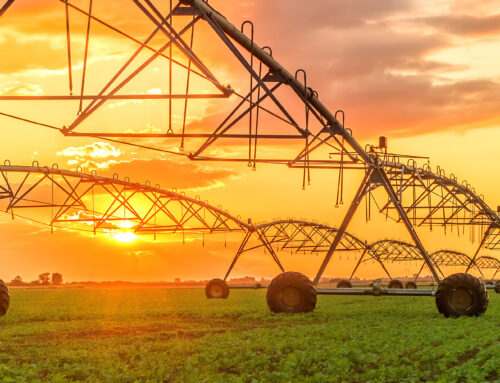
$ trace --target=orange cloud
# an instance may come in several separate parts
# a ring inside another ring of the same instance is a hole
[[[425,18],[415,21],[418,23],[431,26],[441,31],[456,35],[467,36],[473,36],[492,35],[500,33],[500,14],[480,16],[462,15],[454,15],[449,15]]]
[[[357,138],[364,139],[373,135],[387,134],[404,136],[446,130],[463,130],[500,123],[497,103],[500,92],[497,68],[482,74],[473,58],[459,59],[442,53],[457,47],[474,50],[483,36],[493,43],[498,36],[498,10],[485,8],[484,2],[470,1],[459,9],[453,9],[453,2],[443,1],[439,7],[409,0],[344,0],[307,5],[301,0],[227,2],[222,0],[212,0],[211,4],[238,27],[244,19],[252,18],[255,25],[255,42],[272,46],[274,56],[292,72],[300,66],[307,70],[309,86],[318,91],[321,99],[331,110],[345,109],[347,125]],[[133,153],[102,142],[67,148],[68,140],[95,140],[87,138],[44,137],[41,129],[19,140],[15,123],[10,122],[1,141],[7,155],[17,159],[30,158],[34,146],[46,163],[52,163],[54,152],[71,167],[82,166],[87,170],[99,168],[99,174],[129,176],[133,181],[159,183],[165,188],[209,189],[207,198],[213,198],[248,216],[266,218],[298,211],[315,217],[340,220],[340,213],[317,201],[330,201],[334,185],[327,183],[328,177],[313,176],[313,182],[331,194],[298,194],[299,187],[281,166],[251,174],[241,182],[231,182],[239,173],[231,168],[209,167],[187,161],[151,158],[153,152],[135,148]],[[226,265],[228,250],[209,250],[199,248],[182,251],[175,245],[140,243],[123,245],[62,232],[40,239],[28,233],[41,233],[36,226],[0,230],[7,248],[5,256],[14,260],[5,273],[18,273],[21,267],[35,274],[50,266],[73,273],[70,279],[83,279],[90,269],[96,278],[163,279],[168,275],[184,277],[220,275],[213,264]],[[28,0],[15,3],[2,20],[0,47],[4,60],[0,62],[1,92],[7,94],[53,93],[61,85],[67,86],[64,13],[64,3],[50,0]],[[167,102],[147,102],[109,101],[80,131],[103,129],[134,132],[165,132],[168,125]],[[112,74],[124,52],[138,47],[108,30],[92,22],[90,62],[86,92],[98,91]],[[202,20],[196,30],[195,50],[220,81],[243,93],[248,89],[248,76],[225,47]],[[131,1],[117,7],[115,2],[94,2],[96,15],[142,40],[154,27]],[[206,103],[190,101],[187,120],[189,132],[211,132],[231,110],[228,100]],[[123,89],[123,93],[165,92],[168,62],[157,60],[143,75]],[[68,104],[38,103],[39,107],[17,106],[19,114],[41,114],[40,121],[59,119],[57,126],[67,125]],[[86,18],[72,13],[72,38],[74,42],[75,90],[79,87]],[[209,150],[225,156],[247,153],[244,143],[228,140],[214,145]],[[279,155],[289,149],[284,142],[259,143],[259,154]],[[169,149],[180,144],[180,139],[150,138],[133,142]],[[289,132],[261,113],[259,132]],[[183,113],[180,100],[174,102],[173,128],[176,133],[180,131]],[[279,97],[292,114],[304,117],[304,105]],[[498,159],[492,156],[481,172],[472,173],[490,181],[489,165]],[[174,81],[174,93],[184,84],[185,73],[179,70]],[[391,231],[376,227],[365,231],[374,238]],[[242,119],[237,132],[248,132],[248,119]],[[14,71],[23,71],[24,82],[11,78]],[[262,276],[262,271],[250,262],[247,268]],[[466,16],[464,11],[476,6],[482,10]],[[156,48],[165,38],[160,34],[152,43]],[[309,267],[302,259],[297,262],[297,269]],[[416,147],[414,140],[407,140],[408,151]],[[453,146],[442,152],[454,157]],[[429,141],[417,145],[427,151]],[[44,189],[45,195],[50,195],[51,189]],[[89,2],[78,2],[84,8]],[[497,52],[486,52],[490,58]]]
[[[12,33],[6,33],[0,36],[0,51],[3,57],[8,56],[8,59],[0,60],[0,73],[5,74],[20,72],[25,70],[38,69],[59,69],[67,66],[67,54],[64,46],[55,47],[49,40],[39,39],[41,38],[27,40],[19,39]]]
[[[126,176],[135,181],[143,182],[149,180],[153,185],[158,183],[165,188],[191,189],[196,188],[214,186],[221,186],[223,181],[228,178],[237,176],[237,173],[231,169],[206,167],[200,165],[189,161],[175,161],[164,159],[154,159],[152,160],[141,160],[123,161],[111,164],[102,172],[108,174],[118,173],[121,177]]]
[[[274,57],[291,70],[299,65],[308,72],[308,85],[319,92],[320,99],[333,110],[342,108],[347,114],[347,126],[353,130],[355,136],[362,139],[381,134],[401,135],[405,136],[445,130],[462,130],[494,125],[500,118],[497,106],[500,83],[493,77],[485,78],[472,58],[466,63],[454,61],[452,57],[439,61],[430,57],[437,52],[463,45],[468,46],[463,36],[480,36],[488,34],[488,38],[500,37],[498,10],[468,15],[447,12],[454,7],[453,2],[443,2],[443,7],[427,8],[415,1],[390,1],[381,3],[373,0],[328,2],[308,7],[298,0],[287,1],[279,0],[271,3],[257,2],[255,11],[256,39],[259,44],[273,46]],[[466,70],[468,74],[466,78],[455,75]],[[280,18],[273,17],[279,10]],[[431,30],[423,25],[432,25]]]

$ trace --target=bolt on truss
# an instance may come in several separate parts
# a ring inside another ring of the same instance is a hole
[[[415,162],[416,156],[391,154],[372,147],[363,149],[344,124],[344,112],[333,113],[320,101],[318,93],[308,85],[306,71],[299,69],[293,75],[273,57],[271,48],[258,46],[254,40],[253,24],[247,21],[238,29],[204,0],[183,0],[171,3],[166,13],[160,10],[159,3],[151,0],[130,0],[138,15],[151,23],[152,30],[146,39],[139,39],[111,24],[95,12],[98,5],[90,1],[88,9],[79,8],[68,0],[61,0],[61,16],[66,20],[69,95],[19,96],[0,96],[2,101],[74,101],[78,103],[77,116],[65,126],[59,127],[6,113],[0,115],[58,130],[65,135],[96,137],[135,146],[142,146],[130,138],[159,138],[162,146],[166,140],[176,141],[181,152],[155,146],[154,149],[187,156],[192,160],[245,162],[254,169],[257,163],[275,163],[303,169],[302,187],[311,181],[311,169],[338,169],[337,202],[342,199],[344,169],[365,171],[365,175],[344,219],[333,239],[315,279],[317,283],[346,232],[349,224],[363,198],[367,201],[369,213],[372,202],[376,203],[379,211],[404,224],[434,278],[439,281],[438,273],[415,229],[420,226],[451,228],[478,227],[486,230],[478,250],[472,259],[471,267],[482,245],[495,246],[495,237],[489,234],[500,227],[500,218],[467,183],[459,183],[454,176],[446,177],[440,169],[435,174],[428,167],[418,168]],[[162,133],[82,131],[93,115],[102,110],[107,101],[120,100],[152,101],[164,99],[168,104],[168,121]],[[122,66],[96,94],[88,94],[85,87],[92,27],[96,23],[135,43],[136,48]],[[238,63],[240,72],[235,78],[248,78],[246,91],[240,92],[222,83],[200,53],[199,33],[195,34],[195,25],[210,31],[222,48],[220,52]],[[122,94],[133,80],[159,60],[168,60],[168,91],[160,94]],[[83,65],[79,94],[73,95],[72,41],[70,24],[74,13],[83,14],[87,20]],[[204,100],[217,103],[220,115],[200,124],[188,119],[196,103]],[[383,190],[388,200],[379,205],[374,196],[376,189]],[[288,143],[286,151],[262,150],[263,145],[269,149],[276,148],[275,143]],[[183,116],[182,122],[175,123],[173,114]],[[201,82],[207,86],[201,90],[193,85]],[[163,42],[158,48],[152,43],[159,39]],[[401,164],[400,159],[409,159],[407,164]],[[179,104],[174,105],[173,100],[184,100]],[[148,59],[139,61],[147,53]],[[9,0],[2,10],[11,5]],[[219,150],[230,147],[235,150]],[[174,78],[182,84],[177,86]]]

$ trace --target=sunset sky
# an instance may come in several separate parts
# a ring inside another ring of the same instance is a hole
[[[307,83],[332,112],[341,108],[346,113],[346,124],[361,145],[376,144],[379,136],[388,136],[390,152],[428,156],[433,169],[438,165],[472,184],[494,210],[500,204],[497,165],[500,159],[500,1],[475,1],[345,0],[304,2],[299,0],[251,0],[239,2],[213,0],[209,3],[238,27],[247,19],[254,21],[256,44],[272,47],[274,57],[293,74],[298,67],[307,70]],[[232,214],[258,221],[289,217],[320,221],[338,227],[362,175],[358,170],[346,175],[345,205],[335,209],[337,171],[325,170],[312,171],[312,184],[302,191],[302,172],[282,165],[258,164],[255,173],[245,163],[191,162],[186,158],[85,137],[65,137],[58,132],[0,116],[0,160],[8,159],[13,164],[28,165],[36,159],[42,166],[58,163],[60,168],[94,170],[100,174],[125,176],[142,183],[147,180],[168,189],[175,188],[229,210]],[[19,220],[12,221],[4,212],[0,217],[1,278],[9,281],[18,274],[30,281],[43,271],[61,272],[66,280],[129,280],[140,281],[222,277],[243,235],[225,236],[206,236],[204,247],[199,237],[183,244],[176,239],[135,238],[131,241],[56,230],[52,235],[47,228]],[[0,95],[68,95],[68,79],[64,3],[54,0],[17,0],[0,20]],[[109,101],[75,131],[87,132],[164,132],[168,126],[167,101],[121,101]],[[95,95],[138,46],[94,23],[91,30],[86,93]],[[201,20],[194,49],[220,82],[244,94],[248,87],[248,76],[240,77],[241,67]],[[0,101],[0,111],[60,127],[69,125],[77,116],[79,101]],[[95,15],[142,40],[154,29],[151,23],[131,1],[94,1]],[[347,231],[369,241],[387,238],[410,240],[403,228],[376,216],[367,224],[361,208]],[[168,61],[155,62],[122,90],[122,94],[165,94],[168,87]],[[193,100],[186,120],[193,131],[202,131],[226,112],[225,100]],[[86,18],[72,10],[71,25],[74,95],[80,92],[85,40]],[[468,236],[418,229],[428,252],[450,248],[472,254],[478,243],[469,243]],[[256,251],[244,255],[233,276],[274,277],[279,271],[268,255]],[[285,267],[313,276],[322,260],[319,256],[281,254]],[[355,262],[353,255],[331,261],[325,276],[347,276]],[[137,142],[178,152],[179,140],[148,139]],[[191,83],[191,93],[217,93],[217,87],[197,78]],[[173,127],[176,132],[182,127],[182,101],[173,101]],[[182,93],[187,73],[177,68],[172,85],[174,93]],[[417,265],[389,265],[396,275],[411,275],[419,269]],[[261,143],[262,155],[275,155],[288,152],[288,144],[268,147]],[[371,262],[360,269],[360,277],[378,277],[384,274]],[[214,153],[238,154],[248,150],[242,145],[214,147]],[[159,34],[151,44],[158,49],[165,41]],[[88,0],[75,0],[73,4],[88,10]],[[303,113],[303,106],[295,105],[294,113]],[[184,63],[181,53],[174,50],[174,56]],[[263,128],[271,125],[263,119]]]

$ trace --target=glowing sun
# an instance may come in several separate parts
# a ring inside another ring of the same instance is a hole
[[[126,243],[132,242],[133,241],[137,239],[137,236],[131,231],[127,231],[125,232],[118,232],[114,233],[113,239],[119,242]]]

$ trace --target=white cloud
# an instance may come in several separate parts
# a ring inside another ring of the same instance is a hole
[[[57,153],[58,156],[75,157],[81,157],[97,159],[99,158],[118,157],[122,154],[120,150],[112,145],[107,143],[100,142],[96,142],[92,144],[76,147],[68,147]]]

